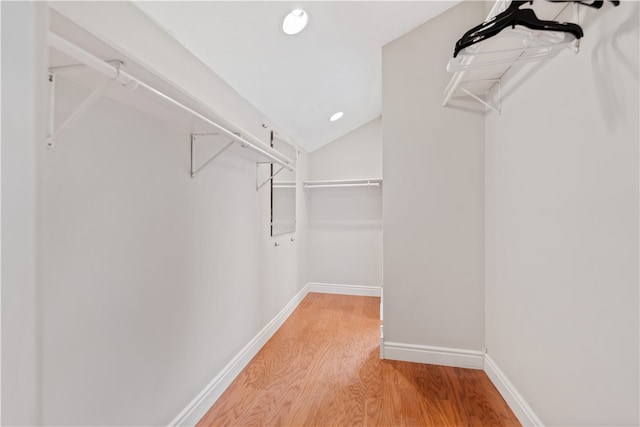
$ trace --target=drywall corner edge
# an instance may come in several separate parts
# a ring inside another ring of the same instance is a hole
[[[309,292],[309,285],[305,285],[275,317],[219,372],[195,398],[167,425],[171,426],[195,426],[227,388],[258,352],[275,333],[293,312]]]
[[[487,353],[484,362],[484,371],[497,389],[523,426],[530,426],[543,427],[544,425],[532,409],[502,371]]]

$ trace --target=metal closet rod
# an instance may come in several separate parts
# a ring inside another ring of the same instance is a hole
[[[186,106],[116,67],[84,50],[65,39],[50,31],[48,31],[47,41],[50,46],[64,53],[81,62],[110,78],[114,79],[127,87],[134,89],[141,87],[173,105],[195,116],[218,130],[235,141],[241,144],[242,147],[247,147],[289,170],[293,171],[292,161],[275,150],[271,153],[252,142],[242,137],[237,135],[199,113]]]
[[[378,187],[381,185],[375,181],[370,183],[354,183],[332,184],[305,184],[304,188],[327,188],[350,187]]]
[[[307,181],[303,182],[304,188],[323,188],[346,187],[381,187],[382,179],[378,178],[376,179],[360,179],[338,180],[312,181]]]

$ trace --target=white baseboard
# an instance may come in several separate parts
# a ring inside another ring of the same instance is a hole
[[[192,401],[170,422],[168,426],[194,426],[205,414],[231,383],[291,314],[309,292],[309,285],[305,285],[279,313],[252,339]]]
[[[545,426],[527,403],[522,396],[495,363],[487,353],[485,356],[484,371],[493,383],[523,426]]]
[[[316,283],[309,283],[301,289],[281,311],[263,328],[179,414],[170,422],[168,426],[194,426],[205,414],[231,383],[291,314],[309,292],[342,294],[343,295],[380,296],[381,287],[374,287]],[[519,420],[524,426],[543,426],[543,424],[523,398],[491,358],[480,351],[388,342],[384,341],[381,328],[381,340],[380,357],[386,359],[484,370]]]
[[[481,351],[418,345],[390,342],[385,341],[382,353],[386,359],[447,366],[464,368],[479,369],[483,369],[484,361],[484,353]]]
[[[284,308],[257,334],[187,406],[170,422],[168,426],[194,426],[205,414],[231,383],[291,314],[309,292],[330,293],[345,295],[374,296],[380,296],[382,287],[375,287],[348,285],[316,283],[308,283],[304,288],[300,290]]]
[[[382,286],[367,286],[353,285],[339,284],[317,283],[309,283],[309,292],[337,294],[343,295],[366,296],[380,297]]]

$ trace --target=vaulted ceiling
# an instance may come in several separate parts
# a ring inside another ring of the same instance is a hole
[[[303,2],[279,1],[184,1],[156,2],[140,1],[135,3],[141,10],[182,44],[295,141],[310,152],[378,117],[382,112],[381,81],[381,47],[458,3],[454,1],[325,1]],[[301,33],[289,36],[282,31],[282,21],[289,12],[299,7],[309,14],[308,26]],[[329,117],[339,111],[345,112],[342,119],[330,123]]]

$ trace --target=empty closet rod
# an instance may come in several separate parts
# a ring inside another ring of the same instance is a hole
[[[139,80],[120,69],[108,63],[75,45],[54,33],[49,30],[47,40],[50,46],[68,55],[92,68],[108,77],[116,80],[127,87],[134,89],[141,87],[173,105],[193,115],[212,126],[233,140],[241,144],[242,147],[247,147],[289,170],[293,171],[292,161],[275,150],[271,153],[242,137],[237,135],[199,113]]]
[[[353,183],[331,184],[304,184],[305,188],[327,188],[350,187],[378,187],[381,185],[376,182],[372,182],[368,183]]]

